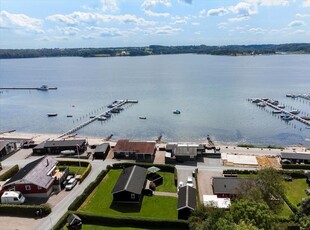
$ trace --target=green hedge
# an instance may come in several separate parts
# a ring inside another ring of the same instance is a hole
[[[229,169],[227,170],[223,170],[223,174],[257,174],[257,170],[241,170],[233,169]]]
[[[287,204],[294,214],[295,213],[296,213],[298,209],[294,204],[292,204],[286,196],[285,194],[282,198],[283,198],[283,199]]]
[[[282,168],[285,169],[303,169],[310,170],[310,164],[282,164]]]
[[[305,178],[308,176],[306,176],[304,171],[302,170],[280,170],[279,172],[284,175],[288,175],[295,179],[301,178]]]
[[[10,178],[16,174],[19,170],[19,166],[18,165],[14,165],[14,166],[1,175],[0,178],[1,181],[4,181]]]
[[[154,166],[160,168],[161,171],[164,172],[169,172],[174,173],[174,168],[176,168],[172,165],[157,164],[145,163],[131,163],[126,162],[122,163],[117,163],[113,164],[113,169],[120,169],[129,167],[135,165],[140,166],[146,168],[148,168]]]
[[[87,177],[91,170],[91,166],[92,167],[90,163],[89,163],[86,169],[83,174],[82,174],[80,179],[80,183],[82,183],[86,177]]]
[[[150,229],[188,229],[188,222],[183,220],[165,220],[149,218],[126,217],[116,217],[92,214],[83,212],[73,212],[77,215],[82,219],[83,224],[102,225],[106,226],[123,227],[136,227]]]
[[[108,170],[104,170],[100,172],[100,173],[95,180],[88,185],[85,189],[82,194],[77,197],[71,204],[68,208],[68,210],[72,210],[74,211],[78,209],[80,207],[90,194],[99,184],[105,176],[107,174]]]
[[[87,161],[82,161],[84,160],[79,161],[65,160],[61,160],[57,161],[59,162],[58,166],[79,166],[81,165],[83,167],[88,167],[89,164],[91,164]]]
[[[4,204],[0,204],[0,215],[11,216],[26,217],[35,218],[39,218],[44,217],[50,214],[51,212],[51,208],[48,204],[36,205],[22,205]],[[37,211],[40,210],[41,210],[41,212],[38,216]]]

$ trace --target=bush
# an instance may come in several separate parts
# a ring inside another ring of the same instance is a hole
[[[5,204],[1,204],[0,207],[0,215],[12,216],[25,217],[32,218],[41,217],[39,218],[44,217],[50,214],[51,212],[51,208],[48,204],[36,205],[21,205]],[[42,212],[37,213],[40,209],[41,211]]]
[[[223,170],[223,174],[257,174],[257,170],[241,170],[233,169],[229,169],[227,170]]]
[[[142,228],[153,229],[151,228],[160,229],[188,229],[188,223],[187,221],[179,220],[165,220],[149,218],[124,217],[118,217],[106,216],[91,214],[83,212],[73,212],[81,218],[83,223],[86,224],[98,225],[111,226],[119,227],[123,226],[137,228]]]
[[[171,165],[156,164],[144,163],[131,163],[126,162],[122,163],[116,163],[112,165],[113,169],[121,169],[129,167],[135,165],[146,168],[148,168],[152,166],[158,167],[163,172],[169,172],[174,173],[174,169],[175,167]]]
[[[1,181],[4,181],[10,178],[16,174],[19,170],[19,166],[18,165],[14,165],[14,166],[1,175],[0,178]]]
[[[64,166],[77,166],[81,165],[83,167],[88,167],[88,166],[90,163],[86,161],[81,161],[65,160],[59,160],[58,163],[59,161],[58,165],[59,167]]]
[[[294,204],[292,204],[286,196],[285,194],[282,198],[283,198],[283,199],[287,204],[294,214],[295,213],[296,213],[298,209],[297,208]]]
[[[279,172],[284,175],[288,175],[295,179],[301,178],[305,178],[308,176],[306,176],[304,171],[302,170],[280,170]]]
[[[82,183],[86,177],[87,177],[91,170],[91,164],[89,163],[86,169],[83,174],[82,174],[80,179],[80,183]]]
[[[99,184],[105,176],[106,175],[108,171],[104,170],[100,172],[100,173],[95,180],[88,185],[80,196],[79,196],[72,202],[68,208],[68,210],[76,210],[80,207],[90,194]]]
[[[282,168],[285,169],[303,169],[310,170],[310,164],[282,164]]]

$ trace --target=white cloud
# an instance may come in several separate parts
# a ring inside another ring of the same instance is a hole
[[[198,22],[192,22],[191,24],[194,26],[199,26],[201,24]]]
[[[192,4],[193,0],[179,0],[179,2],[183,2],[188,4]]]
[[[303,7],[310,7],[310,0],[304,0],[303,3]]]
[[[162,26],[164,27],[159,27],[149,28],[147,29],[147,33],[152,34],[157,34],[161,35],[166,34],[172,34],[177,33],[181,31],[183,31],[179,28],[174,28],[170,26]]]
[[[191,18],[190,16],[185,16],[183,17],[177,16],[170,18],[175,21],[171,24],[187,24],[188,22]]]
[[[293,35],[298,34],[302,34],[306,32],[307,31],[303,30],[299,29],[300,30],[296,30],[291,33]]]
[[[226,22],[222,22],[222,23],[217,24],[217,27],[220,29],[226,29],[227,27],[227,23]]]
[[[58,27],[58,31],[59,29],[62,33],[63,34],[68,36],[72,36],[77,35],[80,31],[81,30],[75,27],[62,27],[64,28]]]
[[[265,6],[276,6],[280,5],[285,6],[289,4],[289,0],[256,0],[258,4]]]
[[[258,11],[257,6],[256,4],[252,4],[249,2],[241,2],[237,4],[237,5],[229,7],[230,10],[235,14],[236,14],[240,16],[248,16],[252,15],[257,14]]]
[[[142,8],[145,9],[150,9],[148,8],[153,7],[157,5],[163,5],[167,7],[170,7],[171,6],[171,2],[168,0],[145,0],[142,4]]]
[[[249,16],[244,16],[242,17],[229,18],[228,21],[230,22],[239,22],[247,20],[251,19],[250,18]]]
[[[210,16],[223,16],[229,13],[229,11],[223,7],[220,7],[222,8],[212,9],[208,10],[207,15]]]
[[[104,12],[107,11],[115,11],[119,10],[117,2],[119,1],[117,0],[100,0],[100,1],[102,5],[102,9]]]
[[[74,12],[73,13],[65,15],[58,14],[49,16],[45,19],[55,22],[73,26],[74,25],[76,26],[80,24],[98,24],[104,22],[109,22],[114,21],[122,23],[126,23],[141,25],[152,25],[157,24],[153,21],[148,21],[143,18],[140,18],[134,15],[127,14],[123,15],[111,15],[94,13]]]
[[[310,14],[303,14],[297,13],[296,16],[297,17],[301,18],[310,17]]]
[[[295,20],[291,22],[287,25],[290,27],[299,27],[307,24],[303,21],[297,20]]]
[[[249,32],[257,34],[263,34],[267,31],[261,28],[252,28],[248,30]]]
[[[0,28],[10,29],[17,30],[22,30],[30,32],[43,33],[44,33],[42,26],[43,26],[43,20],[35,18],[30,17],[24,14],[13,14],[6,11],[1,11],[0,14]]]
[[[171,15],[168,13],[158,13],[154,12],[151,10],[144,10],[144,13],[149,16],[152,17],[168,17]]]

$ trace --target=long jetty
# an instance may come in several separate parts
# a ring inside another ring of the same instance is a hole
[[[271,103],[266,100],[260,99],[256,99],[260,101],[257,103],[263,103],[276,110],[281,111],[281,112],[286,114],[290,116],[296,120],[307,125],[308,126],[310,126],[310,121],[304,119],[296,115],[289,112],[284,109],[279,108],[278,106]]]
[[[0,87],[0,90],[38,90],[42,91],[53,90],[57,90],[57,87],[50,87],[45,89],[47,90],[43,90],[38,87]]]
[[[75,132],[88,125],[96,120],[100,117],[114,109],[122,106],[128,103],[138,103],[138,100],[131,100],[125,99],[127,100],[120,100],[115,103],[113,107],[106,111],[96,116],[73,128],[57,137],[57,138],[61,138],[65,136],[69,135]]]

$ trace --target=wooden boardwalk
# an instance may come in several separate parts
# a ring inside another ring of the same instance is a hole
[[[128,103],[138,103],[138,101],[136,100],[131,100],[125,99],[127,100],[120,100],[116,103],[113,106],[113,107],[106,111],[96,116],[73,128],[57,137],[57,138],[61,138],[71,134],[81,129],[86,126],[95,121],[100,117],[107,113],[116,108],[118,108]]]

